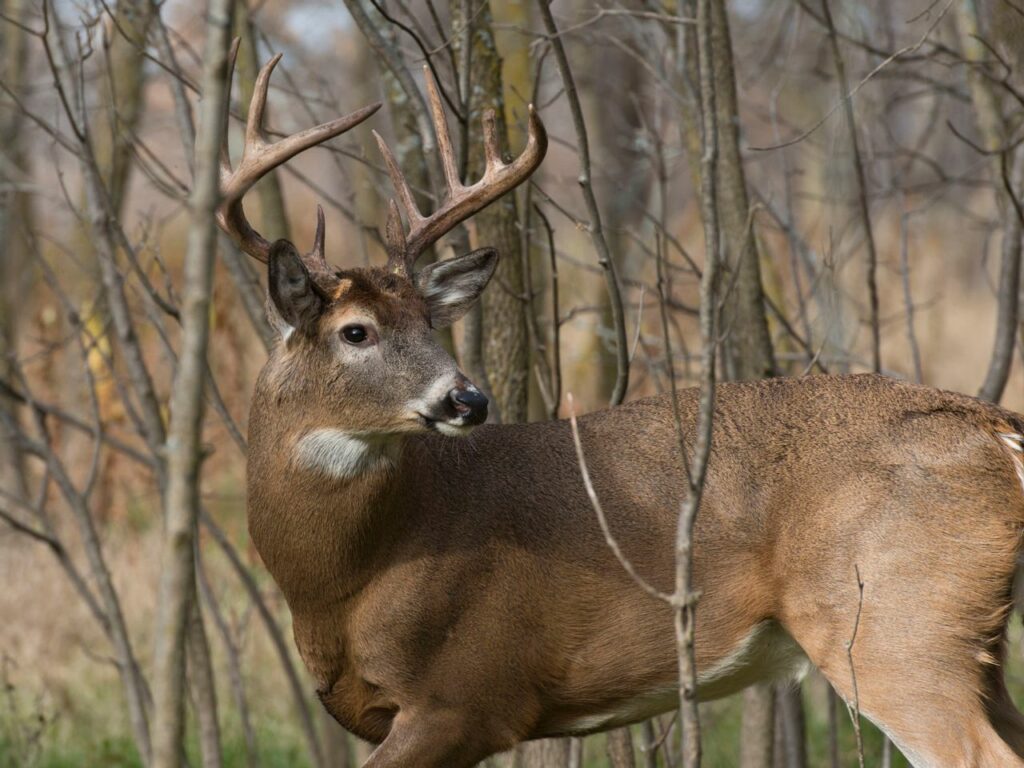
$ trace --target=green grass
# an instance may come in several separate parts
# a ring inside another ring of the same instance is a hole
[[[40,727],[34,727],[31,718],[23,722],[0,721],[0,768],[142,768],[134,745],[122,723],[102,718],[115,733],[103,732],[87,717],[79,724],[57,718]],[[709,768],[730,768],[738,764],[741,711],[741,698],[735,697],[701,707],[704,730],[704,767]],[[309,764],[300,735],[291,724],[260,718],[257,736],[261,765],[265,768],[307,768]],[[828,765],[827,714],[818,708],[809,691],[806,696],[809,766]],[[226,768],[242,768],[247,765],[245,746],[229,705],[222,702],[224,764]],[[840,713],[840,743],[843,766],[857,766],[856,750],[852,727],[843,709]],[[862,726],[867,765],[878,765],[881,756],[882,738],[878,730],[864,719]],[[586,768],[608,768],[602,736],[588,738],[585,748]],[[194,729],[190,727],[188,750],[191,766],[200,764]],[[898,768],[909,765],[898,755],[892,764]],[[634,741],[640,745],[639,730]]]

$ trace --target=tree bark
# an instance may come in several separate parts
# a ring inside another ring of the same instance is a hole
[[[651,180],[649,138],[643,135],[640,116],[645,104],[643,68],[639,59],[597,39],[584,39],[575,48],[587,64],[580,71],[580,95],[589,126],[593,127],[594,155],[596,159],[595,188],[601,200],[603,222],[610,249],[615,258],[619,276],[624,283],[641,275],[646,261],[641,258],[628,258],[635,254],[630,229],[639,225],[645,212],[643,203],[649,192]],[[591,280],[586,299],[587,304],[600,308],[599,320],[603,332],[592,336],[586,343],[593,351],[596,397],[608,400],[617,381],[618,363],[606,329],[615,328],[609,293],[605,288]],[[602,26],[602,34],[630,40],[630,30],[636,27],[635,19],[624,18],[616,20],[609,19]],[[637,0],[627,0],[618,4],[629,12],[642,11],[646,4]],[[609,109],[609,88],[620,95],[614,109]]]
[[[120,214],[123,206],[133,152],[136,129],[143,110],[143,88],[146,70],[144,53],[155,10],[154,3],[122,0],[113,11],[114,22],[107,54],[106,71],[100,75],[100,106],[90,130],[97,162],[116,215]]]
[[[629,727],[624,727],[606,733],[606,748],[611,768],[635,768],[636,764],[631,733]]]
[[[775,374],[775,360],[765,312],[759,249],[752,224],[746,179],[739,145],[740,127],[735,75],[727,10],[724,0],[711,0],[711,14],[717,122],[720,151],[717,178],[722,203],[719,215],[724,250],[723,285],[730,286],[730,291],[723,299],[723,328],[730,329],[725,341],[726,355],[726,377],[735,380],[749,380],[769,377]],[[699,187],[699,163],[700,131],[695,98],[691,92],[681,123],[684,144],[691,159],[690,164]],[[685,60],[680,65],[684,67],[683,82],[697,83],[695,53],[695,32],[691,26],[686,29]],[[693,15],[693,0],[688,0],[687,5]]]
[[[221,768],[222,763],[220,731],[215,683],[209,647],[197,592],[191,596],[187,623],[187,657],[192,694],[199,733],[200,754],[203,768]]]
[[[746,688],[743,693],[743,708],[740,741],[740,768],[772,768],[774,737],[774,701],[772,687],[766,683]]]
[[[31,208],[29,198],[17,189],[29,174],[27,159],[21,144],[23,117],[19,108],[0,101],[0,150],[3,154],[3,187],[0,191],[0,242],[4,243],[4,255],[0,265],[0,380],[11,381],[9,361],[17,356],[19,307],[27,293],[29,268],[23,233],[31,229]],[[18,95],[23,91],[27,47],[25,33],[12,23],[6,21],[0,28],[0,49],[2,57],[2,76],[6,85]],[[0,489],[23,499],[27,493],[22,459],[13,439],[8,439],[0,430]],[[2,5],[4,13],[9,19],[25,21],[29,3],[25,0],[5,0]],[[0,424],[17,421],[16,403],[0,396]]]
[[[529,362],[522,265],[515,193],[505,195],[475,216],[476,245],[495,247],[501,256],[490,288],[482,297],[482,341],[483,361],[492,393],[503,422],[522,422],[528,418]],[[453,33],[457,54],[470,62],[467,117],[467,178],[472,181],[482,175],[484,167],[484,147],[482,139],[482,117],[488,108],[495,111],[495,126],[500,146],[509,151],[508,129],[506,118],[502,61],[496,46],[489,0],[482,0],[469,7],[463,2],[451,2]],[[467,44],[469,51],[459,50]]]
[[[1001,262],[997,294],[997,326],[988,368],[978,397],[995,402],[1000,402],[1009,377],[1018,327],[1021,275],[1022,242],[1022,212],[1018,208],[1021,192],[1024,187],[1024,151],[1003,148],[1009,137],[999,98],[991,82],[980,69],[990,57],[989,50],[983,41],[978,10],[974,0],[968,0],[957,5],[955,16],[962,56],[972,65],[966,68],[969,89],[982,147],[990,154],[990,167],[1002,228]]]
[[[805,768],[807,764],[806,733],[805,717],[802,702],[800,685],[793,683],[776,685],[776,698],[777,746],[781,759],[775,761],[775,768]]]
[[[838,87],[838,96],[842,101],[843,114],[850,144],[853,178],[855,183],[856,211],[864,238],[867,260],[867,277],[872,369],[876,374],[882,371],[879,302],[876,276],[878,264],[878,258],[869,204],[868,193],[852,96],[848,97],[850,90],[837,32],[833,20],[829,0],[821,0],[822,15],[826,23]]]
[[[537,6],[552,47],[567,100],[572,121],[580,170],[577,180],[581,189],[587,213],[585,225],[604,276],[610,304],[617,362],[617,378],[608,403],[613,406],[623,403],[628,390],[630,373],[628,344],[622,296],[616,265],[603,228],[601,212],[593,188],[593,170],[590,153],[588,133],[575,80],[562,39],[562,35],[546,0],[538,0]]]
[[[516,768],[561,768],[569,765],[570,757],[571,740],[567,738],[525,742],[517,748],[515,764]]]
[[[196,152],[196,170],[191,197],[192,223],[185,260],[185,281],[182,298],[182,342],[170,405],[170,423],[165,451],[167,460],[167,480],[164,495],[165,518],[154,666],[153,768],[177,768],[181,763],[184,728],[183,699],[186,627],[190,610],[195,610],[195,533],[199,510],[199,484],[201,461],[201,439],[213,265],[217,241],[214,213],[219,197],[219,175],[218,156],[225,116],[227,51],[234,3],[230,0],[212,0],[209,8],[203,72],[203,92]]]

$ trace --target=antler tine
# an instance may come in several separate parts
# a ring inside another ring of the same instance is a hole
[[[406,249],[406,269],[410,273],[418,256],[446,233],[463,221],[523,182],[538,168],[546,153],[548,143],[546,131],[534,107],[530,104],[526,147],[521,154],[509,164],[504,163],[500,155],[494,112],[489,110],[483,117],[483,134],[486,166],[482,178],[468,187],[459,182],[439,96],[432,78],[427,70],[427,83],[449,190],[445,200],[438,209],[420,224],[410,223]]]
[[[247,116],[243,153],[251,148],[260,149],[266,146],[267,142],[264,136],[263,123],[270,81],[273,71],[284,55],[278,52],[260,70],[255,81],[251,100]]]
[[[381,107],[380,101],[329,122],[302,131],[270,144],[265,137],[263,124],[270,78],[282,54],[277,54],[261,68],[256,80],[247,118],[244,147],[237,167],[232,170],[228,153],[226,119],[221,152],[221,185],[222,201],[217,212],[218,223],[247,254],[266,263],[270,250],[270,243],[251,227],[246,218],[242,205],[242,198],[257,181],[278,166],[305,150],[344,133],[365,120]],[[322,210],[318,207],[317,232],[313,248],[307,255],[310,267],[318,271],[326,270],[327,266],[323,251],[324,229]],[[239,42],[236,37],[229,54],[228,85],[230,89]]]
[[[325,215],[322,207],[319,203],[317,206],[317,221],[314,239],[314,243],[310,251],[305,254],[303,258],[309,266],[313,267],[315,271],[321,271],[325,272],[329,271],[329,266],[326,260],[325,251]]]
[[[393,199],[390,204],[386,228],[386,237],[389,270],[411,276],[416,259],[438,239],[460,223],[527,179],[537,168],[545,156],[548,142],[546,131],[533,105],[529,106],[528,136],[526,146],[521,154],[509,164],[504,163],[500,154],[495,114],[491,109],[483,115],[483,132],[485,159],[485,170],[481,179],[471,186],[464,185],[459,178],[446,119],[437,87],[429,68],[425,66],[424,70],[429,100],[445,177],[448,189],[438,209],[428,217],[423,217],[417,207],[405,178],[388,146],[378,134],[374,134],[391,178],[399,204],[405,212],[409,228],[407,235],[402,228],[398,207]]]
[[[240,37],[235,37],[231,44],[228,55],[226,73],[227,93],[224,99],[222,121],[222,130],[219,161],[222,185],[231,174],[231,168],[228,138],[228,134],[230,115],[230,92],[233,81],[233,76],[240,44]]]
[[[493,169],[500,168],[504,165],[498,144],[498,139],[496,125],[496,115],[494,109],[487,109],[482,118],[485,159],[485,177],[491,174]]]
[[[445,112],[440,98],[436,82],[429,67],[425,65],[424,70],[425,81],[443,170],[448,190],[449,197],[455,196],[463,187],[458,172]]]
[[[389,201],[388,212],[385,228],[385,239],[388,258],[388,267],[389,271],[400,274],[409,274],[406,265],[406,257],[407,244],[406,237],[398,207],[393,199]]]
[[[420,212],[407,182],[392,152],[384,140],[374,129],[372,133],[385,162],[396,196],[405,213],[411,227],[416,226],[426,220]]]

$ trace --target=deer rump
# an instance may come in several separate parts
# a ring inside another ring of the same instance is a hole
[[[1024,517],[1023,419],[970,398],[871,376],[824,377],[719,386],[709,475],[695,533],[694,569],[699,590],[696,645],[700,698],[721,697],[758,681],[798,677],[813,663],[850,702],[855,677],[859,707],[918,765],[1016,765],[1024,745],[1024,726],[1002,683],[1003,643]],[[382,745],[418,743],[404,733],[444,729],[443,760],[412,765],[468,765],[527,738],[593,732],[637,721],[677,705],[677,664],[670,609],[638,588],[611,553],[586,494],[566,421],[526,425],[482,426],[468,438],[410,437],[384,468],[333,488],[329,468],[319,468],[319,491],[303,504],[280,474],[260,470],[249,477],[253,539],[293,608],[297,646],[318,683],[323,703],[345,727]],[[669,400],[659,396],[581,418],[581,441],[613,535],[639,573],[664,591],[672,590],[674,526],[685,485]],[[302,546],[280,512],[290,506],[287,517],[310,523],[319,536]],[[689,433],[696,418],[696,391],[680,393],[684,427]],[[260,446],[259,419],[253,421],[255,454]]]

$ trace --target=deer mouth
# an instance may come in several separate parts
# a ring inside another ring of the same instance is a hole
[[[431,417],[422,413],[417,413],[418,420],[427,430],[436,432],[447,436],[458,437],[466,436],[475,429],[476,425],[465,423],[461,415],[453,419]]]

